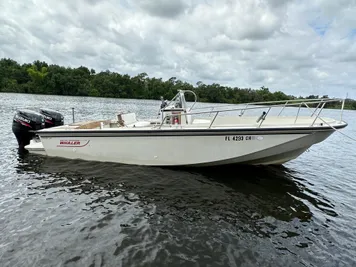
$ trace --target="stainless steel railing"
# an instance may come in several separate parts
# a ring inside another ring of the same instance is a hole
[[[272,101],[249,103],[244,103],[246,107],[227,108],[219,110],[197,111],[194,112],[180,113],[179,116],[186,116],[208,114],[215,114],[207,128],[211,128],[216,120],[217,116],[222,113],[229,112],[240,111],[240,117],[248,110],[252,110],[267,109],[258,119],[255,123],[259,123],[257,127],[259,128],[263,123],[270,112],[272,108],[282,107],[281,111],[277,114],[280,116],[286,107],[298,107],[297,113],[295,117],[294,123],[295,125],[298,120],[301,108],[304,106],[312,113],[311,116],[312,118],[315,114],[315,118],[310,126],[312,127],[320,116],[321,113],[327,103],[336,102],[342,102],[341,110],[341,114],[340,121],[342,121],[342,115],[344,107],[345,99],[331,99],[326,98],[322,99],[304,99],[280,101]],[[178,115],[179,114],[169,114],[164,117],[161,122],[158,126],[160,129],[168,119]],[[309,106],[315,104],[317,104],[316,108],[312,111],[311,107]],[[197,110],[208,109],[207,107],[205,108],[198,108],[194,110]],[[225,107],[230,105],[226,105]]]

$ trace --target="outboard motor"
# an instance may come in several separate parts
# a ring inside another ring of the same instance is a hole
[[[21,110],[17,110],[13,118],[12,130],[16,137],[20,150],[23,151],[25,146],[29,144],[31,139],[33,139],[35,135],[35,131],[45,128],[45,117],[41,114],[31,110],[23,109]]]
[[[41,108],[40,111],[40,112],[45,118],[45,128],[49,128],[57,126],[60,126],[64,124],[64,116],[60,113],[54,110]]]

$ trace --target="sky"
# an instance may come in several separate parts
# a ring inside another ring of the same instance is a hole
[[[329,97],[356,98],[356,0],[163,0],[23,0],[19,1],[7,0],[0,0],[0,58],[11,58],[22,64],[40,60],[48,63],[71,67],[85,66],[100,71],[109,70],[133,76],[145,72],[148,76],[166,79],[172,77],[195,84],[200,81],[206,84],[217,83],[227,86],[258,89],[263,86],[267,87],[272,91],[279,91],[296,96],[319,95],[328,95]]]

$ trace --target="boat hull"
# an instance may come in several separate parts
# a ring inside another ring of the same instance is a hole
[[[154,166],[194,166],[199,167],[238,164],[249,164],[258,165],[281,164],[294,159],[306,151],[309,147],[326,139],[335,130],[325,130],[294,133],[277,132],[269,133],[251,132],[247,134],[240,132],[198,135],[181,134],[155,135],[127,135],[110,133],[106,136],[101,135],[83,134],[78,136],[62,133],[58,136],[45,134],[41,138],[46,155],[50,156],[95,161],[113,162],[127,164]]]

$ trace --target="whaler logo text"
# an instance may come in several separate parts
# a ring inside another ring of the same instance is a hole
[[[87,145],[90,141],[91,140],[60,140],[58,145],[56,146],[59,147],[83,147]]]
[[[60,140],[60,145],[80,145],[81,143],[81,142],[77,140],[73,141],[75,140]]]

